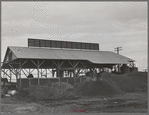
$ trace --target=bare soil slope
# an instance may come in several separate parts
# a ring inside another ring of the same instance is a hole
[[[137,72],[126,75],[117,75],[110,73],[104,72],[100,74],[102,80],[96,81],[89,80],[81,83],[77,86],[80,87],[78,91],[79,92],[84,96],[95,96],[99,95],[100,96],[109,96],[117,94],[127,93],[141,91],[141,90],[145,90],[148,88],[144,86],[147,86],[147,74],[142,72],[143,73]]]

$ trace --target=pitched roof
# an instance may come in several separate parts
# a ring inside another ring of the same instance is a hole
[[[126,64],[130,62],[131,61],[135,61],[131,59],[121,55],[117,54],[113,52],[107,51],[92,51],[80,50],[56,49],[40,48],[22,47],[18,47],[10,46],[9,48],[18,59],[49,59],[66,60],[86,60],[96,64]]]

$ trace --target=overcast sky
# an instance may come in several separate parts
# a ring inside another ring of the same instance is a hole
[[[1,28],[2,29],[1,33],[2,53],[1,55],[3,60],[6,50],[8,46],[27,46],[27,38],[39,38],[70,41],[87,42],[99,43],[99,47],[101,51],[113,51],[114,53],[114,48],[118,47],[122,47],[123,51],[120,51],[120,54],[130,58],[136,60],[136,66],[141,70],[146,69],[148,64],[147,59],[147,2],[102,2],[97,2],[0,2],[2,3]]]

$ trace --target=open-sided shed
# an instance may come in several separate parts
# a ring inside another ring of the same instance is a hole
[[[17,80],[21,80],[21,71],[26,77],[32,72],[25,69],[37,69],[37,77],[38,75],[37,81],[37,85],[40,85],[40,80],[39,82],[40,74],[41,74],[45,71],[49,70],[50,69],[54,69],[52,73],[56,71],[57,73],[57,78],[59,78],[63,77],[63,71],[72,72],[74,77],[77,76],[79,71],[75,72],[75,70],[86,69],[103,68],[105,67],[112,68],[113,65],[120,64],[129,64],[133,65],[134,60],[131,59],[113,52],[107,51],[98,51],[82,50],[62,49],[58,49],[35,47],[17,47],[12,46],[8,47],[6,52],[2,67],[2,72],[7,75],[11,80],[11,74],[15,75]],[[8,71],[10,71],[10,74],[8,74]],[[18,83],[21,84],[21,82]]]

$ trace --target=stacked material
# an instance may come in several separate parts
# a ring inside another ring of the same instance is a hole
[[[71,89],[73,89],[73,85],[72,87],[70,84],[63,82],[54,82],[56,83],[52,82],[54,83],[50,83],[43,85],[45,86],[32,86],[28,89],[29,95],[29,96],[34,98],[38,100],[53,99],[61,99],[62,97],[67,96],[67,93],[66,92]]]
[[[115,75],[111,73],[104,72],[100,74],[101,79],[97,80],[99,81],[87,80],[82,82],[75,88],[77,92],[82,94],[84,96],[109,96],[117,94],[127,93],[132,92],[136,92],[143,88],[145,86],[139,82],[135,81],[134,78],[135,80],[135,75],[133,75],[133,73],[128,75]],[[146,78],[141,78],[142,74],[141,73],[140,79],[144,79]],[[138,73],[136,73],[134,74],[138,75]],[[133,76],[132,78],[129,76]],[[147,77],[145,74],[144,77],[145,75],[147,79]]]

